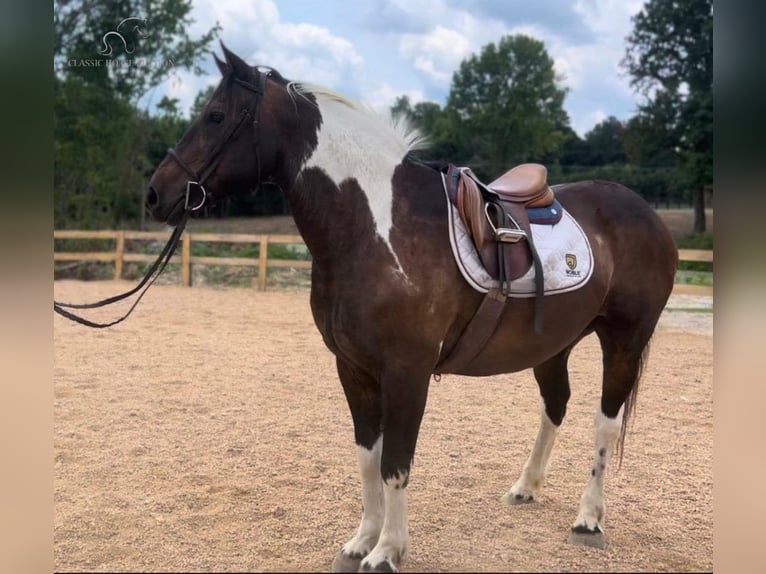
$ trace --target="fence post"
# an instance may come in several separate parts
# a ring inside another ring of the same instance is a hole
[[[116,280],[120,280],[122,276],[123,266],[125,239],[125,235],[124,231],[118,231],[116,235],[115,265],[114,278]]]
[[[267,269],[268,245],[268,235],[262,235],[259,246],[259,267],[257,280],[258,282],[258,288],[261,292],[266,290]]]
[[[191,256],[190,252],[191,238],[191,233],[186,232],[182,235],[181,264],[181,285],[187,287],[191,286]]]

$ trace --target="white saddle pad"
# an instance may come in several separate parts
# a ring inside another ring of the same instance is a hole
[[[561,221],[554,225],[545,225],[531,224],[533,240],[542,264],[544,280],[544,295],[550,295],[563,293],[575,290],[585,285],[592,275],[593,265],[593,256],[587,237],[579,225],[564,208]],[[450,241],[457,265],[467,282],[479,292],[486,293],[491,289],[499,287],[499,282],[493,279],[482,264],[477,251],[457,210],[447,197]],[[535,273],[533,265],[525,275],[511,282],[510,287],[510,297],[535,297]]]

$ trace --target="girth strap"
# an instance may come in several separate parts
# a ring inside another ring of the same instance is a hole
[[[458,370],[470,364],[485,346],[494,333],[499,323],[504,310],[507,297],[501,293],[500,289],[494,288],[485,295],[479,307],[471,320],[461,334],[456,344],[447,357],[436,365],[434,372],[438,374]]]

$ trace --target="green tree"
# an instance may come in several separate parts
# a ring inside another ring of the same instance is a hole
[[[625,127],[624,140],[625,151],[630,162],[638,166],[667,168],[676,167],[679,162],[678,111],[673,97],[665,92],[657,93],[651,106],[646,106],[636,115],[629,119]]]
[[[561,129],[563,135],[562,140],[558,148],[547,163],[559,164],[560,166],[573,167],[579,167],[589,165],[591,155],[589,146],[571,127],[566,126]]]
[[[403,115],[411,119],[413,118],[413,110],[412,105],[410,101],[409,96],[404,95],[397,97],[394,103],[390,108],[391,113],[393,117],[398,117]]]
[[[589,155],[586,165],[605,165],[615,163],[625,163],[627,158],[624,147],[625,125],[612,115],[595,126],[590,131],[585,134],[584,141],[587,147]]]
[[[565,136],[562,128],[569,125],[569,119],[562,106],[567,91],[557,82],[553,62],[541,41],[522,35],[504,36],[497,44],[491,43],[484,47],[479,55],[474,55],[463,61],[454,75],[444,115],[446,122],[442,127],[444,135],[457,138],[459,159],[474,166],[486,177],[494,177],[513,165],[528,161],[538,161],[558,148]]]
[[[132,196],[131,181],[137,167],[132,161],[136,157],[131,153],[134,143],[126,134],[133,134],[132,127],[136,120],[135,110],[123,100],[114,98],[105,90],[95,89],[77,77],[64,80],[55,79],[54,106],[54,221],[56,227],[80,226],[87,227],[111,226],[117,223],[118,206],[125,206],[127,196]],[[136,216],[137,202],[132,201],[132,207],[126,215]]]
[[[656,128],[661,125],[656,118],[672,119],[673,125],[666,125],[666,137],[676,144],[680,166],[693,190],[695,215],[694,232],[705,232],[704,188],[712,183],[713,149],[713,0],[649,0],[633,19],[634,30],[627,40],[627,47],[623,65],[633,77],[631,84],[647,98],[647,102],[641,106],[639,114],[650,118],[641,121]]]

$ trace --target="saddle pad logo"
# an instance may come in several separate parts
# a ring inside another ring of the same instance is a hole
[[[581,271],[576,270],[577,264],[577,258],[575,254],[569,253],[565,253],[565,262],[568,268],[566,271],[567,276],[578,277],[581,275]]]

